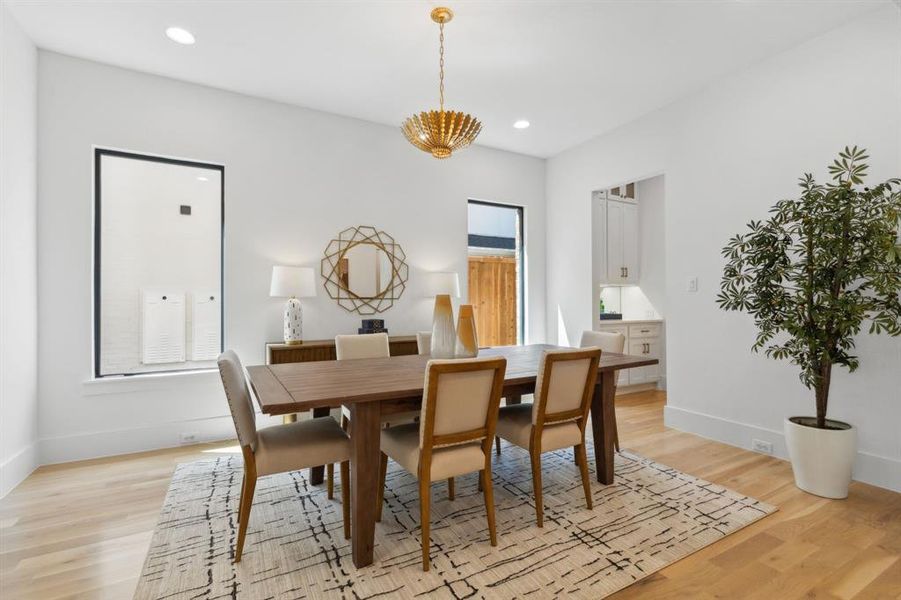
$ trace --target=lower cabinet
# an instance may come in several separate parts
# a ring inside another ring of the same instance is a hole
[[[653,357],[659,359],[662,355],[662,322],[658,321],[635,322],[631,321],[626,323],[620,322],[603,323],[597,328],[601,331],[620,333],[626,337],[624,352],[629,355]],[[651,383],[657,382],[660,376],[659,365],[651,365],[619,371],[617,382],[618,387]]]
[[[646,338],[644,339],[636,339],[629,342],[628,347],[628,354],[639,356],[648,356],[656,358],[660,358],[660,345],[659,338]],[[659,377],[659,365],[653,365],[634,368],[628,370],[628,385],[656,382]]]

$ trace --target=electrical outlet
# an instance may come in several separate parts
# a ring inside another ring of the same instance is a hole
[[[180,443],[183,445],[196,443],[198,440],[198,432],[182,432],[180,435]]]
[[[757,452],[766,454],[771,455],[773,454],[773,443],[762,440],[756,439],[752,439],[752,450]]]
[[[698,292],[698,277],[692,277],[688,279],[687,286],[687,292],[694,293]]]

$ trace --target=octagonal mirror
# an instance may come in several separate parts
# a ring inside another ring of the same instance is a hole
[[[392,306],[403,293],[408,276],[408,271],[403,250],[390,235],[371,226],[360,226],[346,229],[330,242],[326,249],[321,265],[325,288],[331,298],[348,311],[366,315],[383,312]]]

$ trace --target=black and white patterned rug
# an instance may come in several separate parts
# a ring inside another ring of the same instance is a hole
[[[135,599],[202,599],[403,598],[601,598],[623,588],[775,511],[774,507],[625,451],[616,456],[616,484],[604,486],[592,479],[594,511],[586,510],[578,471],[570,449],[542,455],[545,510],[544,529],[536,527],[528,452],[506,445],[493,466],[499,546],[489,546],[484,504],[474,475],[457,478],[455,501],[448,501],[445,483],[432,485],[431,572],[421,571],[418,489],[415,479],[391,461],[388,473],[382,522],[376,526],[375,564],[362,569],[354,568],[342,530],[340,492],[328,501],[324,486],[310,486],[303,471],[262,478],[258,484],[241,564],[232,563],[242,471],[241,457],[232,455],[179,465],[175,471],[135,594]]]

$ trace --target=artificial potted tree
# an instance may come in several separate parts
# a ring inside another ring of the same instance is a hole
[[[784,421],[785,437],[797,486],[810,493],[829,498],[847,498],[857,444],[857,432],[853,425],[826,418],[833,366],[838,365],[855,372],[860,360],[854,355],[855,337],[866,323],[869,334],[901,335],[901,246],[899,242],[899,217],[901,210],[901,179],[892,179],[872,187],[862,187],[867,168],[865,150],[846,148],[829,168],[834,182],[826,185],[818,184],[810,173],[800,179],[801,197],[776,202],[765,221],[750,221],[747,232],[732,237],[722,251],[726,261],[717,302],[722,309],[748,312],[759,330],[753,349],[775,359],[787,359],[800,368],[800,381],[815,394],[816,416],[791,416]]]

